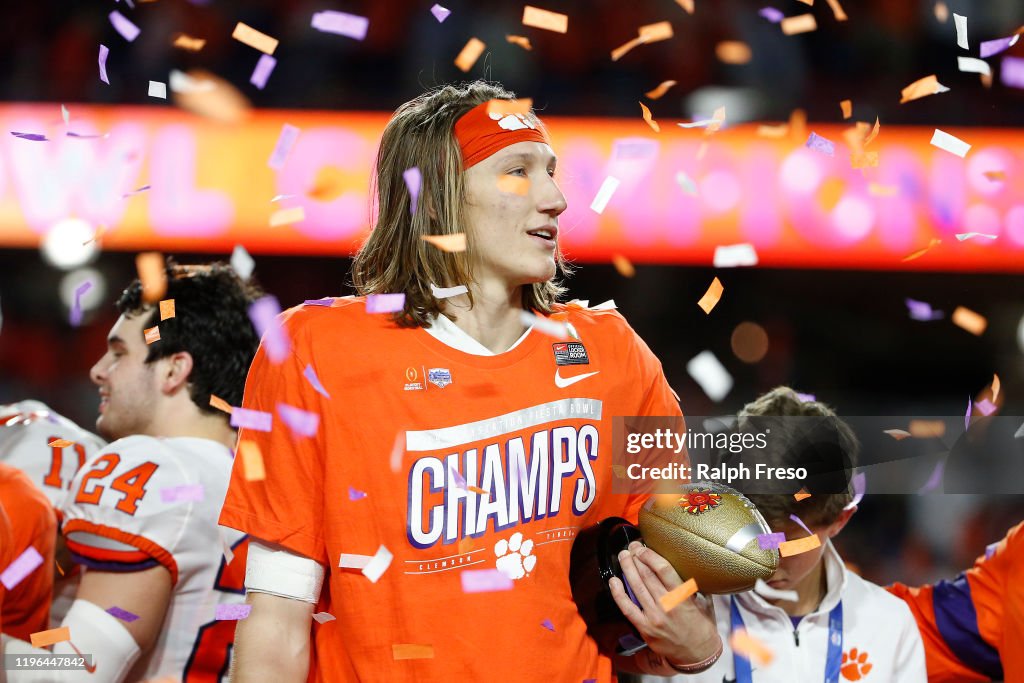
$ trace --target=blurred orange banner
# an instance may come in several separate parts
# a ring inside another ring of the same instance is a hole
[[[1024,272],[1024,131],[991,129],[948,129],[972,146],[964,159],[929,145],[934,129],[885,126],[868,150],[879,154],[877,168],[854,169],[841,124],[809,125],[803,135],[813,132],[834,144],[834,155],[805,147],[807,137],[760,137],[754,125],[727,127],[708,138],[701,129],[682,129],[665,120],[658,135],[638,116],[634,119],[546,118],[559,159],[557,177],[570,206],[560,219],[562,249],[575,261],[604,262],[619,254],[634,263],[712,265],[716,246],[752,243],[760,266],[781,267]],[[110,107],[69,104],[70,124],[63,123],[58,105],[0,105],[4,134],[0,149],[0,247],[32,247],[59,220],[76,216],[103,230],[101,237],[105,249],[228,253],[237,243],[256,253],[351,255],[371,225],[369,202],[370,173],[387,114],[260,110],[239,125],[219,124],[170,107]],[[267,165],[286,123],[301,130],[277,171]],[[601,215],[589,208],[600,186],[610,175],[620,182]],[[270,227],[272,214],[301,206],[301,220]],[[8,132],[41,134],[45,141],[20,138]],[[930,246],[922,255],[908,261],[903,258]]]

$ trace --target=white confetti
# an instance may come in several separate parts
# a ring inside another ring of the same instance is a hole
[[[969,49],[967,30],[967,17],[954,13],[954,19],[958,46],[964,49]]]
[[[721,245],[716,248],[713,259],[713,267],[720,268],[746,266],[756,266],[758,262],[758,258],[754,246],[749,243],[742,243],[733,245]]]
[[[565,324],[543,317],[535,315],[527,311],[520,311],[520,320],[524,325],[531,326],[539,332],[558,339],[564,340],[569,338],[569,332]]]
[[[936,128],[930,143],[932,145],[962,158],[966,156],[971,147],[971,145],[960,139],[939,129]]]
[[[167,87],[165,83],[156,81],[149,81],[148,94],[151,97],[166,99],[167,97],[166,90],[167,92]]]
[[[436,299],[444,299],[459,295],[468,293],[468,288],[464,285],[460,285],[452,287],[440,288],[431,283],[430,285],[432,294]]]
[[[958,67],[961,72],[976,73],[987,75],[991,75],[991,66],[986,62],[980,59],[972,57],[966,57],[960,56],[958,59]]]
[[[374,557],[366,555],[341,553],[338,568],[358,569],[362,569],[369,565],[369,564]]]
[[[376,583],[391,564],[394,555],[382,544],[377,552],[369,562],[362,568],[362,572],[371,582]]]
[[[243,281],[248,280],[254,271],[255,262],[242,245],[235,245],[230,261],[231,266]]]
[[[599,214],[602,214],[612,196],[618,187],[620,183],[618,179],[612,176],[607,176],[589,208]]]
[[[725,398],[733,387],[733,379],[726,369],[710,350],[705,350],[690,360],[686,367],[687,371],[713,401],[718,402]]]

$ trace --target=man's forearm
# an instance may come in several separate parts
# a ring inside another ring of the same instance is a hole
[[[679,673],[665,662],[665,658],[649,649],[645,648],[639,652],[630,656],[617,655],[613,657],[613,665],[617,671],[664,676],[671,676]]]

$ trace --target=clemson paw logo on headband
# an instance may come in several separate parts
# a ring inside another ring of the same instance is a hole
[[[512,131],[526,129],[537,129],[536,120],[530,115],[517,113],[511,113],[503,116],[500,112],[490,112],[488,115],[491,120],[498,121],[499,125],[502,129]]]

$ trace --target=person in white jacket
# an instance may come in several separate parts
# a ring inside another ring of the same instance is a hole
[[[817,536],[820,544],[809,551],[781,558],[777,572],[750,592],[714,596],[717,625],[726,649],[714,666],[699,674],[674,676],[670,680],[680,683],[844,683],[848,681],[914,683],[927,681],[923,644],[913,616],[905,603],[874,584],[847,570],[830,540],[840,532],[857,509],[848,483],[844,493],[819,493],[799,500],[791,493],[752,493],[748,496],[765,517],[774,532],[784,532],[788,541],[810,536],[804,525]],[[858,445],[854,433],[825,404],[805,400],[789,387],[778,387],[747,406],[739,414],[738,429],[745,429],[744,417],[773,416],[769,446],[754,455],[774,467],[818,465],[837,455],[843,459],[846,475],[855,462]],[[808,423],[800,418],[825,418],[826,445],[822,447],[821,428],[808,440]],[[827,477],[837,471],[827,466],[817,468]],[[667,680],[647,675],[645,683]]]

